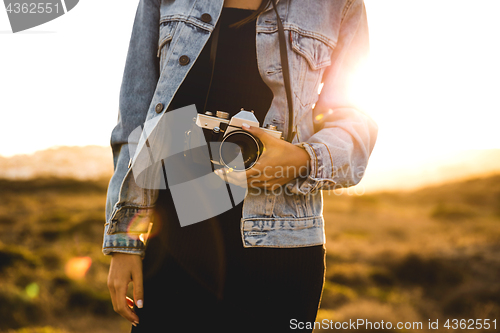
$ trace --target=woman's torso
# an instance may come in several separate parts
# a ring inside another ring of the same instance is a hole
[[[318,88],[336,46],[342,20],[345,16],[349,1],[301,1],[279,0],[278,10],[283,22],[289,46],[288,50],[293,94],[295,130],[297,134],[292,143],[307,141],[314,133],[311,111],[314,104],[318,99]],[[166,114],[158,106],[168,107],[207,43],[222,10],[223,1],[179,0],[173,1],[161,0],[159,4],[160,16],[158,46],[159,66],[159,77],[145,121],[154,123]],[[288,187],[283,187],[283,192],[270,194],[251,188],[244,200],[241,224],[241,233],[245,246],[290,247],[315,245],[324,243],[321,191],[316,191],[312,188],[303,188],[285,193]],[[274,125],[286,136],[287,120],[287,105],[280,58],[276,15],[270,7],[257,18],[255,44],[258,71],[263,81],[273,94],[272,102],[261,126]],[[121,200],[137,207],[154,202],[155,191],[146,191],[146,196],[135,193],[126,177]],[[125,142],[128,138],[119,138],[118,130],[112,140]]]

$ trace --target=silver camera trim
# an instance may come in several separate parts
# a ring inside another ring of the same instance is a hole
[[[226,118],[229,113],[222,111],[217,111],[216,114],[226,117],[221,117],[213,116],[213,112],[206,112],[206,114],[197,114],[195,124],[203,129],[214,130],[217,132],[222,131],[222,135],[221,144],[219,148],[219,156],[221,156],[222,143],[226,140],[224,140],[232,131],[240,130],[245,133],[253,139],[257,147],[259,147],[259,143],[254,136],[242,129],[242,124],[245,123],[254,127],[258,127],[273,137],[278,139],[282,139],[282,132],[274,129],[270,126],[272,128],[265,128],[261,127],[257,119],[252,111],[248,111],[241,109],[238,113],[229,119]],[[211,161],[218,165],[223,165],[229,168],[231,168],[221,161]],[[245,171],[253,167],[257,163],[258,158],[252,165],[244,170],[234,170],[237,171]],[[220,124],[222,123],[227,124],[227,129],[222,130]]]
[[[220,128],[220,124],[223,123],[228,124],[228,128],[224,134],[224,136],[236,129],[241,129],[241,124],[246,123],[251,126],[258,127],[265,132],[270,135],[278,139],[282,139],[282,132],[275,130],[261,127],[253,112],[242,110],[230,119],[219,118],[219,117],[203,114],[198,114],[196,118],[196,125],[204,129],[212,130],[216,127]]]

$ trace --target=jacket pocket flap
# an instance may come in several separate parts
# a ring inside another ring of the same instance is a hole
[[[333,47],[327,44],[321,40],[313,36],[298,32],[291,30],[292,49],[305,58],[312,70],[317,70],[324,67],[331,65],[331,55],[333,51]]]

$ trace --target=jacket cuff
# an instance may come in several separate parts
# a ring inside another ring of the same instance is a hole
[[[294,193],[301,194],[308,194],[323,187],[330,187],[336,184],[333,178],[333,167],[331,154],[328,147],[322,143],[313,143],[302,142],[294,144],[306,150],[310,158],[310,162],[309,167],[310,171],[307,177],[298,180],[293,186],[290,190]]]
[[[116,252],[133,254],[137,254],[144,258],[146,245],[153,222],[154,211],[152,207],[136,207],[124,206],[122,207],[117,207],[111,216],[110,221],[105,224],[102,252],[106,255]]]
[[[143,258],[145,255],[145,244],[140,240],[135,239],[128,237],[125,235],[110,235],[104,237],[102,252],[106,255],[110,255],[117,252],[119,253],[134,254],[139,255]]]

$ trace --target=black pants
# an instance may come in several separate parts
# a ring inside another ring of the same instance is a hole
[[[143,263],[145,296],[143,309],[134,308],[140,319],[140,325],[131,328],[133,333],[152,332],[278,332],[299,331],[290,329],[290,322],[293,318],[301,322],[314,321],[320,301],[324,281],[325,263],[325,250],[323,246],[292,248],[243,248],[239,227],[241,215],[241,205],[217,217],[190,226],[180,227],[172,207],[168,191],[161,191],[157,206],[157,212],[160,223],[155,222],[154,235],[149,241]]]

